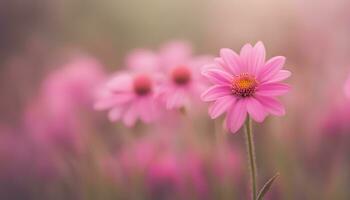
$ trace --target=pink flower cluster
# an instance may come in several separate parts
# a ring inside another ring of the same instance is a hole
[[[177,41],[168,43],[161,47],[158,53],[147,49],[139,49],[135,50],[128,55],[126,59],[126,70],[118,72],[110,78],[102,89],[95,104],[95,109],[100,110],[109,109],[109,120],[114,121],[122,120],[126,126],[134,126],[138,119],[145,123],[149,123],[161,116],[163,110],[168,110],[179,109],[193,105],[193,100],[199,97],[200,93],[205,90],[206,82],[200,74],[200,67],[211,59],[207,56],[193,56],[191,46],[184,42]]]
[[[143,49],[136,50],[129,55],[126,60],[127,70],[116,74],[109,80],[99,96],[95,105],[97,110],[109,109],[109,120],[114,121],[122,120],[128,126],[133,126],[138,119],[146,123],[154,121],[160,114],[163,107],[169,110],[187,107],[197,98],[206,89],[207,81],[214,84],[201,95],[202,100],[206,102],[213,102],[209,109],[209,113],[212,118],[216,118],[226,112],[226,126],[233,133],[237,132],[244,122],[248,113],[256,122],[262,122],[268,114],[280,116],[285,114],[284,106],[275,98],[289,92],[289,85],[280,82],[292,75],[289,71],[282,69],[286,59],[280,55],[265,61],[265,47],[261,41],[254,46],[247,44],[242,48],[239,55],[233,51],[225,48],[220,50],[220,57],[216,58],[211,63],[208,56],[201,56],[193,57],[191,47],[185,42],[172,42],[163,46],[158,53]],[[199,74],[203,66],[202,76]]]

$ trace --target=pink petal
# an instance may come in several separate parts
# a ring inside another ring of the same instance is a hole
[[[120,119],[121,118],[123,113],[125,109],[123,107],[119,106],[114,108],[108,113],[108,117],[110,121],[114,122]]]
[[[291,72],[287,70],[280,70],[275,76],[271,78],[268,82],[279,82],[284,80],[290,77],[291,76]]]
[[[215,63],[216,63],[221,66],[224,67],[228,72],[232,72],[226,67],[223,66],[226,66],[226,64],[222,58],[221,57],[217,57],[215,58],[214,59]]]
[[[132,87],[132,78],[129,74],[121,73],[122,74],[118,74],[109,81],[107,82],[106,87],[113,92],[123,92],[130,91]]]
[[[217,85],[210,87],[208,90],[203,93],[202,92],[201,99],[204,101],[212,101],[224,96],[231,95],[232,95],[231,87],[226,85]]]
[[[258,73],[257,79],[261,82],[269,81],[269,79],[270,79],[276,75],[282,68],[285,63],[285,57],[281,56],[276,56],[267,61],[267,62],[263,68]]]
[[[226,96],[221,98],[220,98],[215,101],[209,108],[209,115],[210,115],[212,119],[214,119],[218,117],[222,114],[227,111],[236,100],[234,96]]]
[[[247,114],[246,104],[246,100],[241,99],[237,101],[236,102],[236,103],[232,105],[232,106],[228,112],[226,120],[226,124],[228,129],[233,133],[236,133],[242,126],[246,118]]]
[[[240,69],[240,62],[239,57],[233,50],[226,48],[224,48],[220,50],[220,55],[227,67],[234,75],[238,75],[239,74],[241,70]]]
[[[152,51],[145,49],[138,49],[133,51],[129,54],[128,55],[126,59],[126,64],[128,68],[138,70],[146,71],[150,71],[157,70],[158,66],[159,68],[159,63],[158,56]]]
[[[190,44],[184,41],[173,41],[166,44],[161,48],[160,53],[162,60],[163,64],[167,67],[174,67],[171,65],[177,65],[185,63],[191,56],[192,52],[192,48]]]
[[[265,55],[266,53],[265,48],[262,42],[258,42],[254,47],[252,51],[250,52],[250,56],[248,62],[248,68],[250,69],[247,71],[254,75],[256,75],[257,71],[264,66],[265,60]]]
[[[250,115],[255,121],[259,122],[263,122],[265,118],[267,113],[266,112],[264,108],[261,104],[260,102],[253,98],[249,98],[248,100],[247,98],[247,110]]]
[[[127,110],[126,111],[123,118],[123,121],[126,126],[130,126],[129,127],[134,125],[137,119],[138,115],[138,110],[136,104],[138,102],[134,102],[134,103],[130,105],[129,109]]]
[[[232,78],[233,77],[229,74],[219,69],[212,68],[210,69],[209,69],[202,71],[202,75],[209,79],[213,84],[231,84]]]
[[[268,112],[272,114],[277,116],[281,116],[285,115],[285,110],[283,106],[279,101],[272,97],[260,96],[256,96],[256,98],[265,108]]]
[[[267,96],[278,96],[282,95],[286,93],[290,90],[290,86],[286,84],[282,83],[267,83],[260,85],[255,93],[256,95]]]
[[[150,111],[151,109],[152,99],[148,97],[147,97],[140,99],[138,102],[138,108],[140,116],[140,117],[144,122],[149,123],[151,120],[152,119],[151,116],[152,113]]]
[[[122,104],[132,100],[134,97],[135,96],[130,93],[123,93],[119,94],[108,96],[102,99],[97,101],[94,106],[94,109],[99,110],[103,110],[119,104]]]
[[[251,72],[247,70],[250,70],[250,66],[249,68],[250,62],[249,62],[251,55],[252,50],[253,52],[253,48],[251,44],[246,44],[241,48],[240,55],[240,59],[241,67],[242,67],[244,72]]]
[[[183,106],[183,104],[185,96],[183,91],[181,90],[183,89],[175,89],[172,94],[169,94],[167,98],[166,104],[166,108],[169,109],[179,108],[179,107]]]

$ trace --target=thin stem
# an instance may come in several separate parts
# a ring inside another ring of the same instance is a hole
[[[248,117],[245,123],[246,144],[247,151],[249,159],[250,171],[251,179],[252,199],[255,200],[256,200],[257,196],[257,172],[256,168],[255,151],[253,135],[252,128],[252,122],[250,117],[248,115]]]

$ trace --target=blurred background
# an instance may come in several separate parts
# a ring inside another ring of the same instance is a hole
[[[222,133],[221,119],[214,121],[209,119],[206,105],[198,112],[183,116],[178,116],[161,126],[138,124],[133,128],[127,128],[120,123],[110,123],[106,113],[92,110],[93,94],[92,89],[124,65],[124,57],[135,48],[157,49],[160,45],[170,40],[181,39],[191,42],[197,54],[218,54],[220,48],[227,47],[237,51],[246,43],[264,42],[268,56],[282,55],[287,57],[286,68],[294,73],[288,81],[294,89],[281,99],[287,110],[286,117],[270,117],[262,124],[254,124],[259,178],[260,186],[278,170],[281,175],[266,199],[306,200],[315,199],[330,199],[345,200],[350,199],[350,100],[345,97],[343,90],[345,82],[350,72],[350,0],[323,0],[313,1],[291,0],[235,0],[183,0],[173,1],[155,0],[145,1],[99,0],[0,0],[0,199],[75,199],[248,199],[249,193],[247,166],[243,134]]]

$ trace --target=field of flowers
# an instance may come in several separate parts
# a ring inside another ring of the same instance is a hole
[[[350,1],[255,0],[243,1],[217,0],[142,1],[42,0],[1,0],[0,5],[0,158],[0,199],[9,200],[203,200],[350,200],[350,15],[348,11]]]

